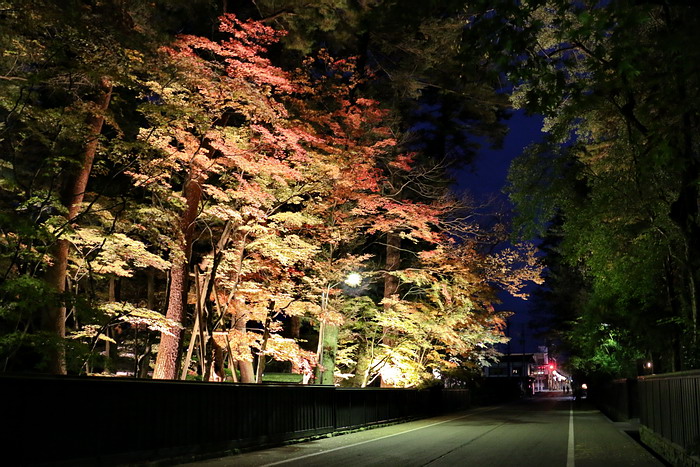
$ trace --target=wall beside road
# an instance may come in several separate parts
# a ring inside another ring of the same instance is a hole
[[[358,389],[294,385],[257,385],[124,379],[120,378],[30,377],[0,376],[0,388],[3,395],[1,418],[7,435],[0,437],[0,447],[4,462],[9,460],[9,465],[29,465],[39,463],[62,463],[66,465],[110,465],[170,458],[193,459],[211,454],[224,454],[247,448],[269,445],[399,420],[424,417],[467,408],[470,402],[468,390],[446,390],[439,388],[421,391],[417,390],[376,388]]]

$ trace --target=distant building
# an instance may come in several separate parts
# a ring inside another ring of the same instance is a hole
[[[553,359],[550,367],[550,361],[547,346],[540,346],[537,353],[534,354],[536,365],[537,366],[534,373],[535,378],[534,387],[534,392],[540,392],[549,390],[551,386],[551,378],[550,374],[556,365],[556,363]]]
[[[499,362],[489,367],[484,368],[484,377],[494,382],[507,379],[517,384],[522,394],[531,395],[538,392],[549,391],[560,391],[568,389],[571,380],[558,368],[556,359],[549,356],[547,347],[539,347],[539,352],[533,353],[513,353],[501,356]]]
[[[484,367],[484,377],[488,379],[508,379],[517,383],[520,389],[522,394],[532,395],[534,393],[535,373],[537,366],[534,353],[513,353],[508,355],[503,355],[498,362],[489,367]]]
[[[534,374],[535,379],[534,388],[535,392],[548,391],[566,391],[570,390],[570,377],[562,372],[562,370],[558,365],[556,359],[549,357],[548,348],[544,346],[539,346],[539,352],[534,354],[536,362],[536,368]]]

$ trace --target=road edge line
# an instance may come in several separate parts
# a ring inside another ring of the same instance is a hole
[[[473,410],[466,414],[456,417],[400,432],[351,444],[317,452],[278,461],[262,465],[261,467],[269,467],[279,465],[328,453],[354,447],[372,442],[381,440],[405,434],[426,428],[435,426],[456,420],[462,419],[475,414],[487,412],[503,407],[501,406],[496,406]]]

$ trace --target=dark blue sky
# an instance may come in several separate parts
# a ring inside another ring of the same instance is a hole
[[[527,116],[521,111],[517,111],[507,122],[509,130],[501,149],[492,149],[487,146],[480,150],[473,164],[458,173],[458,186],[460,190],[465,190],[472,194],[476,200],[483,200],[494,194],[502,194],[502,190],[505,184],[508,168],[512,159],[522,153],[523,148],[533,142],[540,141],[543,135],[541,131],[543,119],[539,116]]]
[[[521,154],[524,148],[533,142],[539,141],[543,136],[542,129],[542,117],[537,116],[533,117],[526,116],[523,112],[516,112],[508,122],[509,130],[501,149],[493,149],[485,147],[480,150],[473,164],[457,173],[457,190],[469,193],[477,203],[487,201],[495,196],[503,200],[503,204],[510,206],[502,190],[505,186],[508,168],[512,159]],[[504,292],[500,297],[503,302],[495,307],[499,310],[507,310],[516,313],[510,320],[511,352],[532,352],[537,350],[537,346],[544,343],[533,338],[528,328],[530,302],[514,298]],[[523,333],[525,338],[523,343]]]

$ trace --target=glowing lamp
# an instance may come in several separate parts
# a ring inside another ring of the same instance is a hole
[[[361,274],[354,272],[355,273],[350,273],[345,280],[345,282],[348,286],[352,287],[356,287],[360,285],[362,281],[362,277]]]

